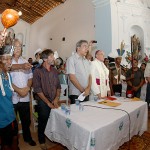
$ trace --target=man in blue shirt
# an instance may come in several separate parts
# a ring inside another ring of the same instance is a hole
[[[12,100],[12,92],[15,88],[15,90],[17,90],[17,87],[14,87],[14,89],[13,88],[11,82],[11,78],[8,72],[8,71],[11,67],[11,54],[12,48],[11,46],[6,50],[3,46],[0,50],[0,134],[2,150],[19,150],[18,145],[18,127],[13,107]]]

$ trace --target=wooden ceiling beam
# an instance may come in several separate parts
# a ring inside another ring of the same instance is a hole
[[[30,3],[30,7],[33,8],[31,7],[37,4],[35,3],[37,3],[41,0],[35,0],[31,2]]]
[[[66,1],[64,0],[53,0],[57,2],[63,3]]]
[[[62,3],[63,3],[67,0],[0,0],[0,13],[1,13],[6,9],[15,9],[17,11],[22,11],[22,16],[20,16],[21,19],[31,24],[38,20],[38,19],[42,17],[48,12]]]
[[[30,18],[28,17],[24,15],[24,16],[19,17],[23,20],[25,20],[29,23],[35,22],[33,21],[36,19]]]
[[[31,15],[37,15],[35,16],[43,17],[43,15],[42,15],[30,8],[25,5],[24,4],[17,1],[16,6],[17,7],[19,7],[31,13],[33,14]]]

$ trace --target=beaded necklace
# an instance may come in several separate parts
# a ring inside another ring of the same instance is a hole
[[[4,88],[4,86],[7,86],[12,90],[10,91],[14,91],[14,88],[13,90],[12,86],[9,73],[4,74],[3,72],[1,73],[0,74],[0,86],[2,93],[3,96],[7,95],[6,94]],[[3,81],[7,81],[8,79],[9,84],[7,84],[7,82],[3,82]],[[4,85],[2,84],[4,83]]]

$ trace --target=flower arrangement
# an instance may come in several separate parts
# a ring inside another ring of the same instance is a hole
[[[145,56],[143,60],[141,61],[144,63],[149,63],[150,61],[150,56],[147,56],[145,52]]]
[[[128,64],[130,63],[132,59],[131,52],[127,51],[126,50],[126,54],[125,58]]]
[[[128,64],[131,63],[132,59],[132,57],[131,52],[127,51],[126,50],[126,54],[125,58]],[[142,56],[140,55],[138,55],[138,57],[133,54],[133,59],[141,60]]]

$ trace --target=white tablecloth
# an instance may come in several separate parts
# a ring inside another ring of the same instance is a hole
[[[55,141],[64,145],[70,150],[76,150],[74,149],[81,150],[116,150],[125,142],[129,140],[129,119],[128,114],[120,110],[111,110],[85,106],[83,111],[79,111],[78,106],[74,105],[71,105],[71,114],[67,115],[60,109],[53,109],[51,112],[50,117],[47,124],[45,132],[46,136],[52,141]],[[131,122],[130,123],[130,137],[137,134],[141,134],[147,130],[147,103],[142,101],[130,102],[123,102],[125,98],[121,98],[117,101],[122,104],[114,109],[121,109],[126,111],[129,113]],[[88,105],[101,107],[106,108],[113,108],[108,106],[102,105],[95,102],[89,101],[91,102],[81,103],[84,105]]]

